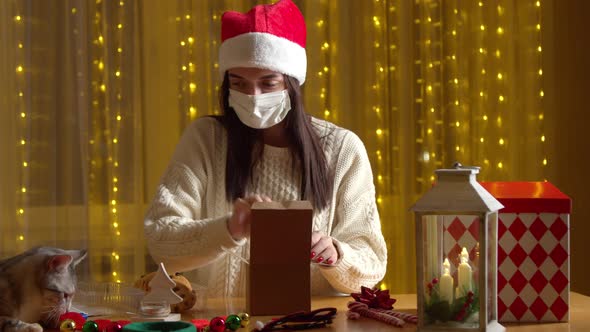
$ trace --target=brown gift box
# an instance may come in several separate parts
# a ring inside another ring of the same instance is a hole
[[[287,202],[255,202],[252,207],[249,275],[246,293],[247,311],[250,315],[258,316],[271,315],[283,315],[298,311],[309,311],[311,306],[310,287],[310,260],[311,234],[313,210],[309,201],[291,201]]]

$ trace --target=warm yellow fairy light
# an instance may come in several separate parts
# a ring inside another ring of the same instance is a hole
[[[538,70],[538,75],[541,76],[543,75],[543,70],[541,69]]]
[[[188,15],[185,15],[185,17],[188,21],[191,17],[190,14],[186,14]]]
[[[536,1],[535,5],[536,7],[540,7],[541,5],[540,1]]]
[[[180,41],[180,45],[183,46],[185,46],[186,42],[185,44],[185,41]]]
[[[503,76],[502,73],[498,73],[497,76],[498,79],[501,80],[502,80]]]
[[[192,83],[189,83],[189,88],[191,93],[194,93],[196,89],[196,84],[194,82],[190,82]]]
[[[539,91],[539,96],[542,97],[544,96],[544,91],[542,90]]]
[[[500,146],[501,145],[504,145],[504,139],[502,138],[500,138],[498,142]]]
[[[118,29],[122,29],[122,27],[123,27],[121,23],[120,22],[117,26]]]
[[[22,18],[20,15],[16,15],[14,18],[14,19],[16,22],[20,22]]]
[[[116,118],[117,121],[121,121],[122,118],[121,115],[117,115]]]
[[[19,73],[23,71],[23,67],[20,65],[16,67],[16,72]]]
[[[537,48],[538,53],[539,52],[542,52],[542,48],[540,44]]]
[[[196,108],[194,106],[190,106],[189,108],[189,112],[191,116],[197,115],[196,114]]]
[[[484,31],[485,30],[485,26],[483,25],[484,24],[480,25],[480,30]]]
[[[542,163],[543,163],[544,166],[548,165],[546,164],[548,163],[546,158],[544,158]]]
[[[21,139],[20,142],[21,145],[25,145],[26,143],[27,142],[23,139]]]
[[[501,51],[500,50],[496,50],[495,52],[495,56],[498,58],[502,57],[501,56]]]
[[[480,137],[480,142],[483,143],[484,141],[484,137]]]
[[[432,92],[432,87],[433,86],[429,85],[428,84],[427,89],[428,92]]]
[[[23,167],[26,167],[24,168],[28,167],[28,163],[26,161],[22,163]]]
[[[484,92],[482,91],[480,91],[479,95],[481,96],[479,97],[484,97]]]
[[[460,147],[458,146],[456,146],[455,149],[456,151],[460,151]]]
[[[499,95],[498,100],[501,102],[505,101],[503,100],[505,99],[503,95]]]
[[[112,210],[112,213],[116,214],[114,213],[117,213],[117,209],[116,208],[112,208],[111,212]]]
[[[18,48],[22,49],[23,48],[23,44],[22,43],[18,43]]]
[[[456,121],[455,124],[456,127],[459,127],[460,126],[460,122],[458,121]]]
[[[120,77],[121,74],[120,71],[117,70],[115,73],[116,78],[117,77]]]
[[[488,116],[487,115],[483,115],[483,120],[486,121],[488,120]]]
[[[113,192],[118,192],[118,188],[117,187],[113,187]]]
[[[541,25],[539,24],[536,25],[536,30],[539,30],[537,31],[541,30]]]
[[[503,163],[501,162],[500,161],[497,165],[498,168],[501,169],[503,168]]]
[[[430,134],[428,135],[432,134],[433,130],[430,128],[427,129],[427,134]]]
[[[456,78],[454,78],[453,82],[455,83],[453,84],[458,84],[459,82],[460,81]]]
[[[113,222],[113,226],[114,228],[118,228],[119,226],[120,225],[116,222]]]
[[[377,129],[376,132],[377,135],[380,136],[384,133],[383,132],[382,129]]]
[[[106,91],[106,85],[105,84],[101,84],[100,89],[103,93],[104,92]]]
[[[320,21],[316,22],[317,27],[322,27],[324,23],[324,21],[322,20],[318,20]]]
[[[17,238],[21,241],[25,240],[24,239],[24,236],[22,235],[21,235]]]
[[[504,29],[502,27],[498,27],[497,30],[497,34],[502,35],[504,33]]]
[[[329,110],[325,110],[324,112],[324,116],[327,117],[331,116],[330,115],[330,111]]]
[[[189,43],[190,44],[192,44],[194,42],[194,38],[192,37],[188,37],[187,40]]]
[[[101,44],[103,44],[104,40],[102,35],[101,34],[98,38],[98,42]]]
[[[24,209],[20,208],[18,211],[18,213],[22,215],[23,213],[24,215]]]
[[[97,66],[99,70],[103,70],[104,68],[104,63],[101,61],[99,61],[97,65]]]
[[[118,142],[118,139],[117,138],[113,138],[112,142],[115,144],[119,143]]]
[[[21,117],[21,118],[25,118],[26,116],[27,115],[23,112],[20,113]]]
[[[376,16],[373,17],[374,25],[377,27],[380,25],[379,18]]]
[[[22,193],[26,193],[27,189],[24,187],[22,187],[21,190]]]
[[[541,137],[541,141],[544,142],[545,142],[545,137],[543,134]]]

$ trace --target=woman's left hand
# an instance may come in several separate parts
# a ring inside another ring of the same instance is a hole
[[[338,260],[338,252],[334,245],[332,238],[320,232],[313,232],[311,242],[311,260],[319,263],[332,264]]]

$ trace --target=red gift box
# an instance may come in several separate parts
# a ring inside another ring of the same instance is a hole
[[[498,321],[503,322],[552,322],[569,320],[569,297],[570,281],[569,217],[571,210],[571,200],[549,182],[485,182],[481,185],[505,206],[499,213],[498,232]],[[472,261],[477,260],[477,225],[472,216],[458,216],[444,219],[444,251],[451,260],[458,255],[463,246],[468,250]]]
[[[548,182],[490,182],[481,184],[506,207],[499,212],[498,235],[498,317],[500,322],[546,322],[569,321],[570,260],[569,235],[569,219],[571,211],[571,199]]]

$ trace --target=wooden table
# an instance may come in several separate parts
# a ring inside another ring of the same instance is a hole
[[[348,320],[345,315],[348,301],[353,299],[350,297],[314,297],[312,300],[312,310],[325,307],[335,307],[339,310],[333,323],[330,327],[305,331],[373,331],[377,332],[382,331],[416,331],[416,326],[412,324],[408,324],[403,328],[396,328],[390,325],[370,319],[362,317],[358,320]],[[590,297],[571,292],[570,297],[570,322],[566,323],[540,323],[512,324],[504,323],[503,326],[507,327],[507,331],[524,332],[541,332],[590,331]],[[220,300],[210,299],[207,304],[207,310],[200,312],[193,312],[183,315],[183,320],[188,320],[196,318],[210,319],[218,315],[225,315],[233,313],[231,309],[232,304],[228,304]],[[414,313],[416,312],[416,298],[415,294],[404,294],[391,296],[397,300],[394,306],[396,310]],[[253,324],[256,320],[260,320],[264,322],[268,321],[271,317],[252,317],[250,326],[248,330],[242,329],[237,331],[249,331],[253,328]]]

